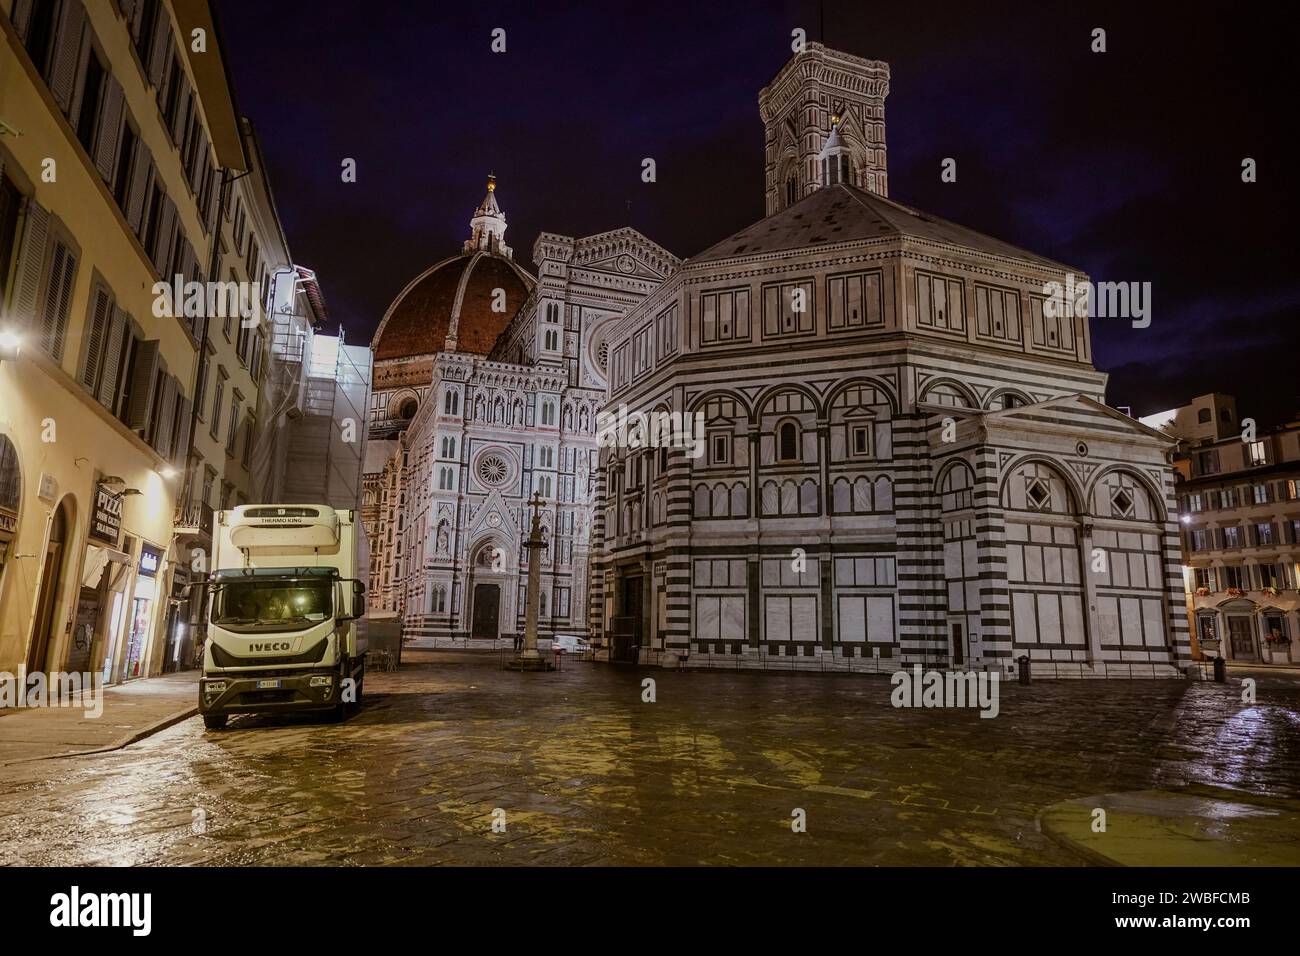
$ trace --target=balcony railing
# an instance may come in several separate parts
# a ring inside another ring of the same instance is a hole
[[[211,536],[213,524],[214,509],[206,503],[193,503],[176,506],[173,519],[174,533]]]

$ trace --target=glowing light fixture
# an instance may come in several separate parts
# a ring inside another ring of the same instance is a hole
[[[0,331],[0,360],[16,361],[20,352],[21,338],[17,333],[7,329]]]

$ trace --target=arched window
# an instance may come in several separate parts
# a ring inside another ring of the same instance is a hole
[[[444,413],[450,415],[455,415],[459,413],[459,398],[458,393],[454,390],[447,390],[444,405]]]
[[[796,200],[797,188],[795,177],[792,175],[787,178],[785,185],[786,193],[786,205],[789,206],[794,204]]]
[[[788,421],[778,426],[778,461],[791,461],[798,460],[798,429],[794,422]]]

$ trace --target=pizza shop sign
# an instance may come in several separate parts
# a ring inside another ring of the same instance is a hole
[[[120,539],[123,501],[121,495],[112,493],[103,483],[98,483],[96,490],[95,501],[89,533],[91,537],[106,543],[116,548]]]

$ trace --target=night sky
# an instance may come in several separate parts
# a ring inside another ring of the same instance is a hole
[[[1152,325],[1136,330],[1125,319],[1093,319],[1094,360],[1111,374],[1108,401],[1146,415],[1215,389],[1239,395],[1239,414],[1277,423],[1300,411],[1300,271],[1297,266],[1295,159],[1282,150],[1296,108],[1290,31],[1255,4],[1170,5],[1168,14],[1130,4],[742,3],[441,3],[389,0],[217,0],[240,107],[259,129],[281,218],[296,262],[318,271],[331,314],[352,341],[368,340],[391,300],[418,272],[460,248],[489,171],[495,172],[516,258],[532,272],[531,244],[542,229],[579,237],[629,224],[682,258],[695,254],[763,216],[763,140],[756,95],[789,57],[794,26],[836,48],[891,64],[886,120],[890,197],[1083,269],[1095,280],[1152,282]],[[1092,28],[1106,28],[1108,53],[1090,53]],[[342,158],[357,159],[358,183],[341,183]],[[1259,182],[1241,183],[1242,158],[1257,160]],[[656,159],[658,182],[641,183],[641,159]],[[957,183],[940,182],[940,162],[957,159]],[[489,51],[494,27],[507,30],[507,53]]]

